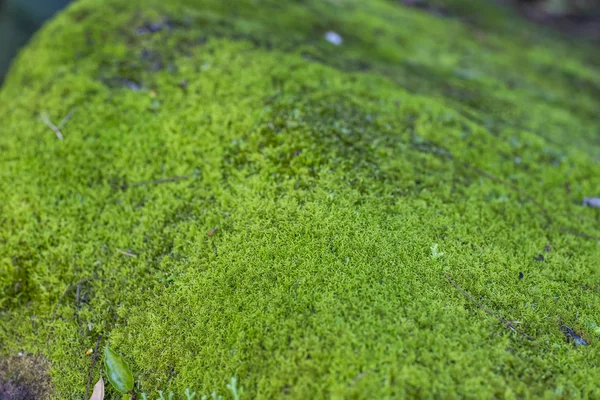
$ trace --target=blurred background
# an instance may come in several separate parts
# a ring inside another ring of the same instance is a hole
[[[71,0],[0,0],[0,83],[1,83],[13,57],[24,44],[26,44],[31,35],[49,18],[59,10],[68,4]]]
[[[600,42],[600,0],[478,0],[483,1],[495,1],[504,3],[509,7],[515,7],[525,16],[539,23],[547,25],[569,35],[576,35]],[[31,36],[46,20],[68,4],[72,0],[0,0],[0,85],[12,59]],[[459,0],[389,0],[399,2],[411,7],[424,8],[450,8],[460,2]]]

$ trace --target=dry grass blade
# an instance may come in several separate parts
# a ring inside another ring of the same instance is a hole
[[[117,248],[116,247],[116,251],[119,252],[119,253],[129,257],[136,257],[136,255],[130,251],[124,250]]]
[[[48,114],[44,112],[40,115],[42,122],[43,122],[54,132],[59,140],[63,140],[64,138],[59,128],[53,124],[48,115]]]

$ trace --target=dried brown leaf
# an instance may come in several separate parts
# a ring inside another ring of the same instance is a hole
[[[99,381],[95,384],[92,395],[89,400],[103,400],[104,398],[104,383],[102,377],[101,377]]]

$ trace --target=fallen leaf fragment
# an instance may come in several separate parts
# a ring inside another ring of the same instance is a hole
[[[101,377],[99,381],[95,384],[92,395],[91,394],[90,400],[103,400],[104,398],[104,383],[102,377]]]

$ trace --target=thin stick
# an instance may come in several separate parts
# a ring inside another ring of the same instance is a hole
[[[530,195],[519,188],[515,185],[511,183],[501,179],[470,164],[464,161],[463,163],[465,167],[472,170],[485,177],[492,180],[505,186],[524,197],[530,201],[541,210],[544,216],[549,223],[552,223],[552,219],[549,214],[545,207],[534,198]]]
[[[56,311],[59,305],[68,292],[74,288],[77,287],[83,283],[87,282],[91,280],[95,279],[95,277],[88,277],[90,278],[85,278],[75,283],[70,285],[63,293],[60,297],[58,301],[53,310],[52,317],[51,319],[54,320]]]
[[[60,132],[60,128],[56,127],[49,118],[47,114],[45,112],[41,114],[41,120],[55,133],[59,140],[63,140],[64,138],[61,131]]]
[[[576,285],[582,288],[582,289],[592,291],[598,293],[600,293],[600,289],[595,288],[587,286],[588,285],[578,284]]]
[[[80,298],[81,284],[80,282],[77,286],[76,297],[77,310],[79,313],[80,309]]]
[[[99,335],[96,344],[95,349],[92,360],[91,366],[89,371],[88,380],[86,388],[86,398],[90,397],[89,396],[89,389],[93,374],[93,371],[97,355],[99,345],[102,335]]]
[[[76,110],[77,109],[73,109],[72,111],[67,114],[59,124],[58,127],[58,129],[62,129],[69,121]]]
[[[124,255],[131,257],[136,257],[136,255],[134,253],[116,248],[116,251]]]
[[[508,328],[520,334],[529,340],[536,340],[534,338],[523,331],[514,326],[514,323],[506,320],[499,316],[489,309],[477,301],[469,294],[463,289],[459,286],[446,274],[444,274],[445,278],[458,290],[469,300],[476,305],[485,312],[498,320],[502,323]]]
[[[466,162],[464,162],[465,167],[474,171],[481,175],[490,179],[505,186],[531,201],[534,205],[540,209],[549,224],[553,224],[553,219],[551,218],[549,213],[543,205],[530,195],[519,188],[515,185],[509,182],[505,181],[490,174],[478,168],[473,166]],[[556,228],[560,231],[584,238],[589,239],[600,241],[600,238],[587,234],[573,230],[561,227]]]
[[[178,181],[192,178],[195,176],[193,175],[186,175],[184,176],[176,176],[168,178],[150,181],[145,181],[128,184],[124,184],[119,187],[123,190],[124,190],[130,187],[135,187],[149,185],[155,185],[165,183]]]
[[[568,233],[573,235],[588,239],[590,239],[600,241],[600,237],[597,237],[583,233],[565,228],[563,227],[558,227],[557,229],[562,232]]]

